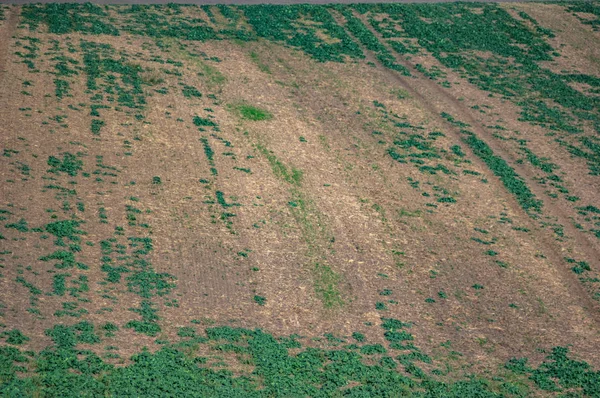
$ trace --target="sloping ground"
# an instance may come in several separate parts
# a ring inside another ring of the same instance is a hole
[[[0,19],[0,129],[3,189],[0,213],[2,336],[0,381],[5,395],[332,396],[504,396],[551,395],[598,396],[600,269],[600,143],[598,3],[549,5],[511,4],[304,6],[149,6],[41,5],[3,7]]]

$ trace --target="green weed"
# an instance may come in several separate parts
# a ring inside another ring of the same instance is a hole
[[[259,121],[268,120],[272,119],[273,115],[266,110],[247,104],[239,104],[235,105],[231,105],[230,108],[239,114],[242,119],[254,121]]]
[[[293,167],[289,168],[282,162],[278,159],[274,153],[261,144],[256,144],[255,148],[266,157],[270,165],[275,176],[282,179],[288,183],[293,185],[300,186],[302,181],[303,172],[300,170]]]

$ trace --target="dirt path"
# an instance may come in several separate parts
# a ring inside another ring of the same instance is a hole
[[[5,13],[6,17],[0,26],[0,85],[1,87],[4,80],[5,73],[8,67],[7,64],[9,56],[9,49],[10,39],[14,33],[18,23],[19,14],[20,8],[16,7],[6,11]]]
[[[530,170],[515,162],[515,157],[499,145],[483,125],[472,115],[470,110],[442,87],[417,70],[415,65],[403,58],[395,56],[397,63],[409,69],[412,75],[418,77],[418,79],[403,76],[397,72],[387,69],[388,74],[429,112],[446,126],[448,132],[452,134],[457,141],[462,142],[462,136],[458,128],[439,116],[443,112],[449,113],[458,120],[470,124],[469,130],[473,132],[489,146],[495,154],[503,158],[526,182],[531,191],[539,198],[546,196],[543,191],[533,180],[534,175]],[[588,236],[573,227],[568,215],[568,211],[562,205],[546,200],[544,204],[544,215],[556,217],[558,222],[564,226],[565,233],[585,255],[587,260],[599,267],[600,254],[590,241]],[[593,300],[574,274],[568,267],[558,266],[558,270],[562,280],[572,292],[576,293],[581,299],[590,316],[600,324],[600,305]],[[562,264],[564,255],[556,244],[554,238],[547,229],[540,229],[538,223],[526,215],[523,219],[528,219],[532,229],[539,229],[541,233],[537,235],[543,250],[554,264]],[[363,48],[368,61],[380,64],[377,60],[368,50]],[[523,211],[513,197],[510,201],[514,210],[519,212]],[[369,26],[362,17],[358,16],[367,27],[381,40],[380,35]],[[335,18],[343,27],[345,19],[336,12]],[[489,169],[481,160],[473,156],[483,169]]]

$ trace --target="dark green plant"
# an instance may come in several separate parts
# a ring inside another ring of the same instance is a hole
[[[70,176],[74,177],[78,175],[78,172],[82,170],[83,162],[77,155],[74,155],[67,152],[67,153],[62,154],[62,160],[53,156],[49,156],[47,164],[52,167],[47,172],[54,173],[60,175],[60,173],[65,173]]]
[[[258,305],[263,306],[266,304],[266,298],[262,296],[255,295],[253,298],[253,299]]]
[[[7,344],[16,345],[21,345],[25,343],[30,340],[30,338],[24,335],[20,330],[16,329],[12,329],[12,330],[0,333],[0,337],[6,337],[6,342]]]

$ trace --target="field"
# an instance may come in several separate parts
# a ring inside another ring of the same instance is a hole
[[[89,4],[0,5],[0,396],[30,396],[383,397],[600,397],[600,2],[562,3],[494,3],[213,6],[101,6]]]

